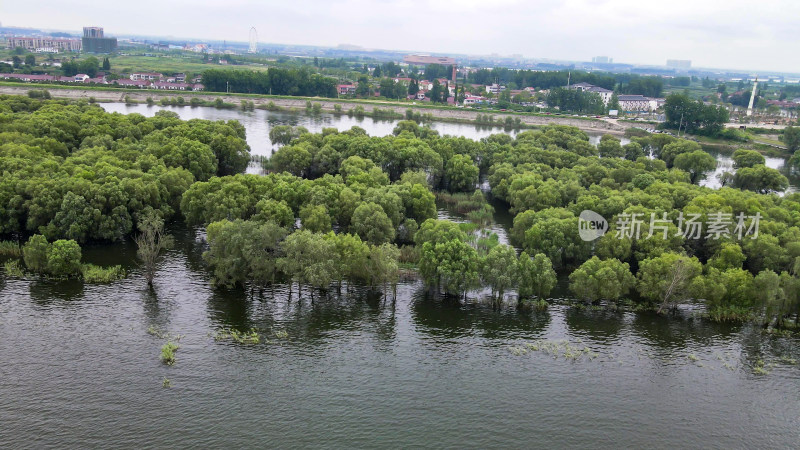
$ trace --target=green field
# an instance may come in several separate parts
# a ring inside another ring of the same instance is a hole
[[[136,71],[149,71],[167,74],[179,73],[180,72],[193,75],[200,75],[205,69],[216,67],[223,67],[235,69],[264,71],[267,70],[267,66],[254,64],[240,65],[222,65],[210,62],[203,62],[202,55],[198,54],[168,55],[162,55],[152,56],[130,56],[126,55],[118,56],[111,56],[109,59],[113,71],[117,72],[128,73]]]

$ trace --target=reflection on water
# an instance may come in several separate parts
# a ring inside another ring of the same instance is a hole
[[[704,179],[699,182],[700,185],[716,189],[721,188],[720,176],[725,172],[735,173],[734,163],[730,154],[726,154],[715,150],[705,150],[717,159],[717,166],[714,172],[709,172]],[[786,192],[787,193],[797,192],[800,187],[800,174],[786,166],[786,159],[774,157],[765,157],[765,166],[779,170],[789,179],[790,185]]]
[[[99,103],[107,112],[117,112],[125,114],[137,113],[150,117],[160,110],[174,111],[184,120],[195,119],[218,120],[239,120],[246,129],[248,143],[253,154],[269,156],[276,148],[269,138],[269,132],[272,127],[280,125],[302,126],[315,133],[321,132],[325,128],[333,127],[341,131],[347,130],[354,126],[364,128],[370,136],[385,136],[392,133],[397,121],[380,119],[350,117],[346,115],[336,115],[328,113],[316,114],[294,113],[286,111],[268,111],[264,110],[244,111],[233,109],[218,109],[210,107],[148,106],[143,104],[129,105],[122,103]],[[463,136],[476,140],[498,133],[506,132],[502,128],[481,126],[467,124],[440,122],[434,122],[429,125],[443,135]],[[514,135],[517,131],[511,130],[510,134]]]
[[[0,414],[3,418],[3,443],[9,446],[106,446],[111,438],[122,446],[164,446],[166,438],[183,446],[260,446],[267,435],[274,446],[408,446],[422,442],[435,447],[453,447],[468,442],[480,447],[524,447],[535,441],[545,446],[595,447],[598,432],[625,446],[644,447],[656,440],[665,447],[710,446],[795,446],[800,402],[795,402],[800,368],[785,361],[800,358],[796,338],[765,336],[758,327],[712,324],[693,317],[690,311],[671,318],[647,313],[583,310],[555,304],[543,312],[522,312],[509,305],[498,310],[472,296],[466,303],[430,295],[418,281],[399,285],[397,302],[357,287],[310,298],[308,290],[288,301],[288,287],[226,290],[212,288],[199,261],[202,250],[194,232],[176,230],[176,249],[168,254],[151,292],[134,266],[128,279],[106,286],[8,279],[0,287]],[[565,342],[598,355],[594,358],[571,359],[538,351],[515,355],[510,348],[533,342]],[[213,333],[222,328],[259,331],[263,341],[253,346],[213,340]],[[147,333],[150,326],[181,339],[175,366],[164,366],[157,357],[166,338]],[[120,245],[92,250],[97,261],[128,250]],[[752,367],[762,361],[770,374],[754,375]],[[172,389],[161,388],[164,377],[171,379]]]

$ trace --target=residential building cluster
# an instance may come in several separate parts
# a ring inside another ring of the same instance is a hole
[[[12,48],[21,47],[31,52],[42,53],[77,52],[81,51],[81,39],[44,37],[40,36],[27,36],[25,37],[11,37],[7,39],[7,47]]]
[[[666,99],[662,98],[652,98],[639,95],[618,94],[618,100],[621,110],[625,112],[650,112],[655,111],[663,105]],[[598,94],[602,98],[604,105],[608,106],[613,95],[613,91],[597,86],[592,85],[588,83],[581,82],[568,86],[569,89],[585,92]]]
[[[24,82],[52,82],[75,83],[87,83],[146,89],[170,90],[179,91],[200,91],[205,88],[201,82],[201,77],[196,77],[187,82],[185,74],[181,73],[170,76],[165,76],[160,73],[144,72],[131,73],[128,78],[109,80],[104,72],[100,72],[93,79],[86,74],[78,74],[74,76],[63,76],[40,74],[0,73],[0,79],[7,80],[16,80]]]
[[[83,27],[83,38],[59,38],[48,36],[14,36],[7,38],[7,48],[14,48],[21,47],[31,52],[42,53],[79,52],[92,53],[109,53],[114,52],[117,48],[117,38],[111,37],[105,37],[103,27]]]

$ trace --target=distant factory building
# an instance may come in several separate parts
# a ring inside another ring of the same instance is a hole
[[[81,41],[77,39],[42,37],[10,37],[8,40],[8,48],[12,49],[20,47],[32,52],[54,53],[63,52],[77,52],[81,50]]]
[[[117,48],[117,38],[104,37],[104,32],[102,27],[83,27],[82,48],[83,52],[92,53],[109,53],[114,52]]]
[[[607,56],[597,56],[592,58],[592,62],[594,63],[598,63],[607,64],[613,63],[613,58],[611,58]]]
[[[449,65],[455,65],[456,62],[454,58],[425,55],[406,55],[403,59],[405,63],[409,64],[424,65],[430,64]]]
[[[666,63],[667,67],[683,69],[687,69],[691,68],[691,60],[680,60],[668,59]]]

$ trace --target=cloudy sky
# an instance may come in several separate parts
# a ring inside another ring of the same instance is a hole
[[[138,0],[134,2],[75,0],[64,2],[29,0],[18,2],[0,0],[0,21],[3,25],[75,30],[87,25],[103,26],[109,35],[131,34],[239,41],[247,41],[250,26],[257,27],[260,42],[332,46],[350,44],[373,48],[431,52],[482,54],[521,54],[526,57],[571,60],[590,60],[593,56],[608,55],[618,62],[645,64],[664,64],[667,59],[691,59],[694,66],[738,69],[800,72],[800,0],[753,1],[749,0],[483,0],[349,0],[337,2],[319,0],[263,1],[249,0],[184,0],[170,1]]]

